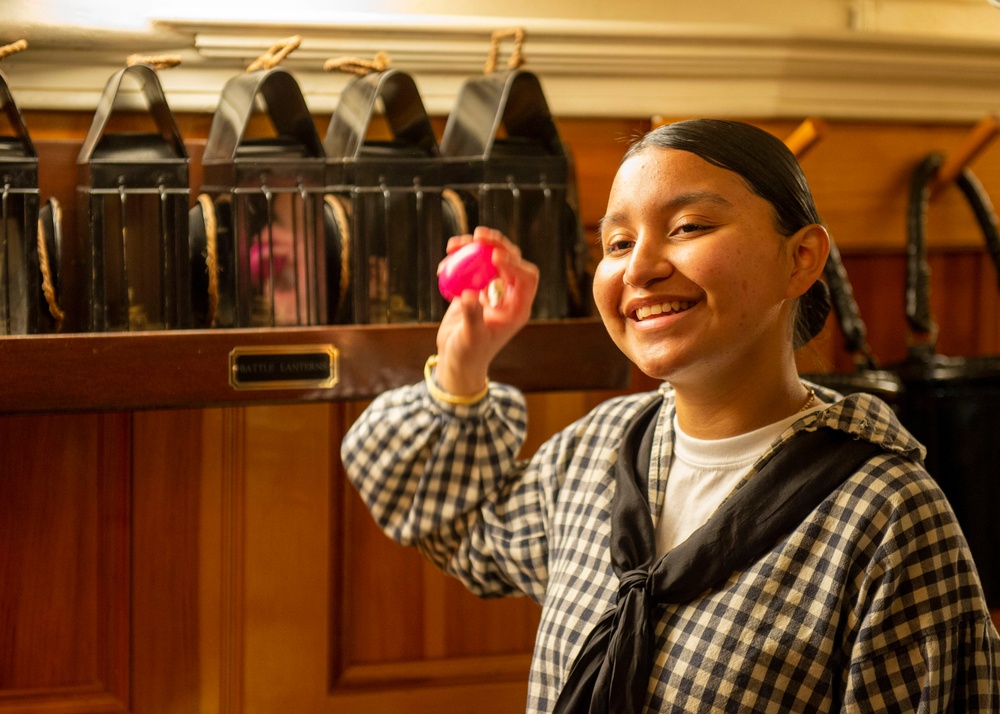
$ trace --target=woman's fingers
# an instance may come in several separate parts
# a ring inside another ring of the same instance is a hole
[[[454,236],[448,239],[446,246],[446,253],[449,254],[457,250],[473,240],[473,236],[469,234],[464,234],[462,235]]]

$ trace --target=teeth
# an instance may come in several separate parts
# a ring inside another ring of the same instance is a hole
[[[642,307],[636,310],[636,318],[641,321],[653,315],[666,314],[670,314],[682,312],[692,307],[694,303],[690,301],[674,301]]]

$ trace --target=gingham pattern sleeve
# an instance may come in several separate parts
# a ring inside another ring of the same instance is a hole
[[[492,383],[489,396],[477,405],[446,405],[433,400],[423,383],[387,392],[376,399],[345,435],[341,450],[346,472],[382,530],[399,544],[416,546],[434,563],[463,582],[475,594],[485,597],[524,593],[539,601],[543,595],[547,576],[546,527],[551,486],[538,480],[539,468],[525,475],[525,465],[515,460],[526,432],[526,413],[523,396],[514,388]]]
[[[943,493],[925,473],[915,472],[910,477],[897,480],[897,488],[868,499],[874,507],[867,521],[880,532],[868,547],[872,557],[851,584],[855,606],[848,618],[849,631],[855,635],[846,680],[844,707],[851,712],[1000,712],[1000,643],[982,601],[981,588],[963,534]],[[896,467],[892,458],[885,463],[887,472]]]

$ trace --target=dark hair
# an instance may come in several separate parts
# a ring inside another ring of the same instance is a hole
[[[782,141],[766,131],[742,122],[712,119],[695,119],[665,125],[651,131],[630,146],[624,157],[624,161],[649,148],[676,149],[690,152],[715,165],[738,174],[750,190],[772,205],[777,230],[786,237],[811,224],[822,224],[806,179],[795,157]],[[817,280],[799,300],[794,329],[794,346],[798,348],[806,344],[822,330],[831,307],[829,291],[822,281]]]

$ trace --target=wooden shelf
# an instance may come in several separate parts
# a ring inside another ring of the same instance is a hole
[[[435,351],[436,324],[381,326],[347,326],[14,336],[0,338],[0,362],[5,366],[0,381],[0,413],[22,413],[187,408],[241,404],[371,399],[386,389],[420,381],[425,357]],[[621,389],[629,385],[631,366],[611,341],[598,318],[530,322],[498,356],[490,376],[528,392]],[[330,388],[235,388],[230,381],[233,350],[259,351],[290,347],[313,349],[328,345],[337,350],[337,383]]]

